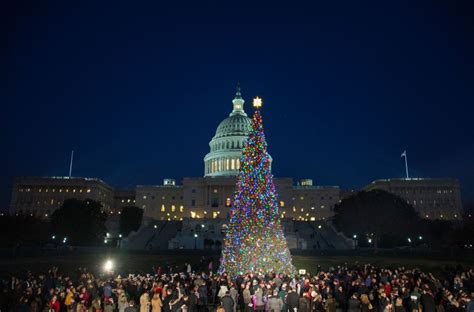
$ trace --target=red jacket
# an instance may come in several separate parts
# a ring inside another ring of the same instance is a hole
[[[60,310],[60,305],[59,301],[55,300],[57,301],[52,302],[54,301],[50,301],[49,305],[51,309],[52,309],[56,312],[59,312]]]

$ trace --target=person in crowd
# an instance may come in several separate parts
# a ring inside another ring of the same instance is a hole
[[[231,296],[229,291],[227,291],[221,299],[221,304],[225,312],[234,312],[234,305],[235,303]]]
[[[145,291],[140,297],[140,312],[149,312],[150,308],[150,302],[148,293]]]
[[[281,298],[279,297],[279,293],[276,289],[273,293],[273,295],[269,298],[268,303],[268,308],[269,312],[281,312],[283,308],[283,302]]]

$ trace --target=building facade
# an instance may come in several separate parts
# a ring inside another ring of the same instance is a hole
[[[462,206],[459,181],[455,179],[439,179],[417,178],[412,178],[408,179],[386,179],[373,181],[363,189],[369,191],[375,189],[381,189],[396,195],[407,201],[423,218],[432,219],[439,219],[454,220],[461,217]]]
[[[26,214],[47,217],[55,210],[61,206],[65,200],[70,198],[81,199],[90,199],[98,201],[103,204],[104,211],[109,212],[114,210],[114,189],[109,185],[100,179],[90,178],[64,177],[19,177],[13,182],[12,196],[9,209],[11,214]]]
[[[209,151],[204,158],[204,175],[200,177],[185,177],[180,185],[173,179],[165,179],[161,185],[138,185],[134,190],[115,190],[100,179],[61,177],[31,178],[17,178],[13,186],[10,213],[27,213],[48,216],[68,198],[91,199],[102,202],[104,210],[112,214],[120,214],[121,209],[126,206],[134,205],[143,209],[145,217],[149,219],[176,221],[187,219],[227,219],[234,196],[237,175],[239,171],[242,151],[251,127],[251,120],[246,114],[240,88],[238,88],[232,103],[232,111],[218,126],[215,134],[209,143]],[[374,181],[363,189],[368,190],[377,188],[386,190],[402,197],[426,218],[456,219],[460,216],[461,206],[459,183],[452,179],[392,179]],[[304,179],[295,184],[293,178],[274,178],[281,217],[297,221],[313,221],[324,220],[333,216],[334,207],[342,199],[355,193],[355,190],[342,190],[337,186],[316,186],[311,179]]]

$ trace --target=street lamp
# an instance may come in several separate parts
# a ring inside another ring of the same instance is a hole
[[[194,234],[195,242],[194,250],[195,249],[197,249],[197,242],[198,234]]]

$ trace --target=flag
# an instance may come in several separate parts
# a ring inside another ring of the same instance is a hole
[[[401,155],[401,157],[406,157],[406,149]]]

